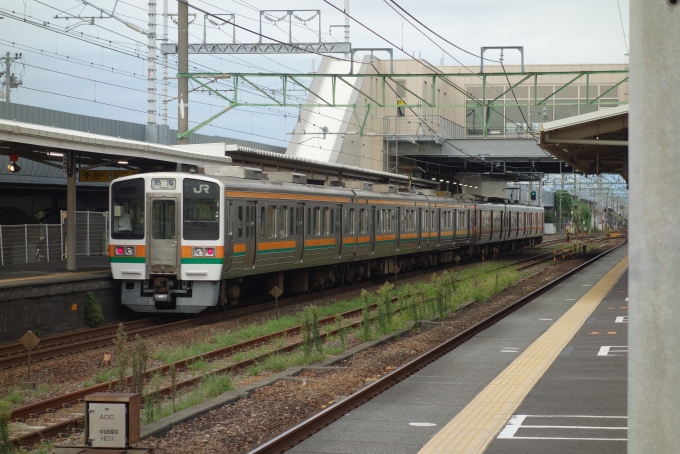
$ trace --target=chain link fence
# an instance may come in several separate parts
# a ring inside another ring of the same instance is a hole
[[[65,212],[61,213],[62,224],[48,224],[0,225],[0,265],[6,265],[64,260],[66,256],[67,230]],[[76,212],[76,253],[78,257],[87,256],[108,255],[108,212]]]

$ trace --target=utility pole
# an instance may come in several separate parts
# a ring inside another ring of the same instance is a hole
[[[5,73],[4,71],[5,80],[3,84],[5,88],[4,92],[5,98],[5,102],[10,103],[11,88],[18,88],[18,86],[23,84],[23,81],[18,79],[11,71],[11,66],[13,62],[22,58],[22,53],[17,53],[12,58],[10,52],[6,52],[5,59],[4,57],[5,65]]]
[[[188,73],[189,69],[188,60],[188,29],[189,25],[188,16],[188,4],[183,1],[178,1],[178,71],[181,73]],[[188,98],[188,78],[184,77],[178,77],[178,134],[186,133],[188,130],[188,117],[189,113]],[[177,144],[188,144],[188,137],[177,139]]]

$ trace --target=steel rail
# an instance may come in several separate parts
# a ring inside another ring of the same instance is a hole
[[[382,377],[375,382],[361,389],[347,398],[331,406],[262,445],[252,450],[249,454],[269,454],[285,452],[343,416],[435,361],[484,330],[488,328],[575,274],[581,271],[611,252],[625,244],[627,240],[584,263],[502,309],[404,365]]]
[[[237,352],[256,347],[270,342],[275,339],[299,334],[301,330],[300,325],[232,345],[214,350],[146,371],[145,376],[148,380],[152,375],[159,374],[164,377],[173,366],[181,371],[195,361],[206,360],[210,362],[230,356]],[[112,380],[105,383],[15,409],[10,417],[15,420],[23,420],[37,416],[42,413],[53,413],[58,407],[68,407],[83,400],[86,395],[97,392],[104,392],[118,386],[118,380]],[[220,368],[177,383],[175,389],[181,389],[195,385],[205,377],[210,375],[240,371],[272,355],[291,352],[303,346],[302,340],[242,361]],[[15,444],[31,444],[65,431],[66,426],[71,427],[74,420],[69,419],[36,431],[27,433],[12,439]],[[356,317],[362,314],[363,308],[357,308],[338,314],[345,319]],[[321,318],[318,322],[320,326],[330,325],[336,323],[336,315]],[[171,385],[159,389],[160,395],[166,395],[172,392]],[[362,325],[364,321],[360,320],[342,328],[353,329]],[[335,329],[321,335],[322,339],[337,334],[339,330]],[[132,382],[132,376],[126,376],[125,381],[127,387]],[[497,269],[499,269],[536,258],[532,257]],[[377,302],[368,306],[371,310],[377,308]],[[455,280],[458,282],[473,277],[469,276]],[[399,297],[393,297],[391,302],[397,302]],[[398,313],[402,308],[395,308],[393,312]],[[532,266],[544,260],[526,266]]]

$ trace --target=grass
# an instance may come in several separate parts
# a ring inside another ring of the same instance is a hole
[[[346,329],[345,337],[353,337],[365,341],[379,338],[383,333],[393,333],[411,326],[412,313],[409,309],[409,304],[414,305],[417,311],[417,318],[436,318],[442,314],[442,307],[432,303],[432,299],[443,296],[446,302],[446,312],[453,312],[463,302],[472,299],[483,302],[506,287],[519,281],[520,273],[514,270],[508,269],[490,272],[503,265],[503,261],[485,264],[457,273],[440,274],[430,282],[423,282],[394,289],[390,293],[383,292],[383,297],[402,296],[396,306],[401,306],[402,310],[380,324],[375,317],[371,318],[370,328],[366,332],[362,328]],[[336,355],[345,350],[337,334],[327,337],[320,351],[315,349],[306,355],[303,347],[289,353],[278,353],[267,356],[246,369],[242,375],[253,377],[269,372],[278,372],[294,366],[302,366],[321,361],[328,357]],[[229,375],[214,374],[204,376],[197,387],[189,393],[176,399],[175,411],[179,411],[233,389],[232,379]],[[221,339],[245,339],[247,333],[262,333],[269,329],[281,330],[281,323],[268,323],[244,328],[238,332],[215,336]],[[266,353],[273,348],[279,348],[286,343],[286,338],[280,338],[271,343],[249,351],[236,353],[232,358],[234,363]],[[361,296],[352,300],[318,308],[323,317],[359,307],[364,303]],[[173,402],[162,402],[159,410],[146,423],[154,421],[173,413]],[[474,280],[468,279],[456,283],[454,291],[444,294],[441,289],[452,289],[445,284],[453,278],[458,279],[471,276],[483,271],[488,273],[478,277]],[[210,365],[201,359],[188,366],[191,370],[206,372],[210,369]],[[298,317],[302,314],[286,318],[288,323],[300,324]],[[369,297],[369,304],[377,301],[377,296],[372,293]],[[168,352],[169,358],[178,353]],[[198,349],[205,349],[205,344]],[[332,329],[338,328],[336,323]]]
[[[208,342],[198,343],[155,352],[152,357],[167,364],[229,346],[255,338],[267,335],[300,325],[303,318],[303,310],[293,315],[287,315],[261,323],[245,326],[235,330],[217,334]],[[319,318],[321,318],[359,308],[364,303],[360,296],[352,299],[318,307]],[[435,297],[435,288],[430,282],[423,282],[412,285],[400,286],[391,292],[390,296],[399,296],[404,294],[420,292],[424,300]],[[463,270],[455,273],[456,280],[493,270],[509,262],[493,261],[478,265],[467,267]],[[377,303],[378,297],[374,294],[369,294],[369,304]],[[252,356],[251,352],[237,358],[238,352],[234,357],[235,362]],[[485,298],[487,291],[477,293],[480,297]],[[335,328],[330,326],[323,329],[327,332]],[[286,341],[282,339],[277,339],[273,344]]]
[[[32,397],[34,398],[52,391],[53,387],[46,383],[38,383],[35,389],[23,389],[15,387],[9,388],[2,400],[15,407],[19,406],[24,403],[27,397]]]
[[[175,406],[175,411],[179,411],[203,402],[219,395],[234,388],[231,376],[223,374],[214,374],[203,377],[197,386],[189,393],[177,398]],[[173,406],[172,402],[167,401],[162,403],[160,412],[156,412],[146,423],[149,423],[173,414]]]

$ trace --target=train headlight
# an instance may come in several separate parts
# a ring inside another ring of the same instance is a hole
[[[193,248],[193,255],[196,256],[203,256],[203,248]]]
[[[114,254],[117,256],[135,256],[136,251],[136,247],[132,246],[115,246],[114,249]]]

